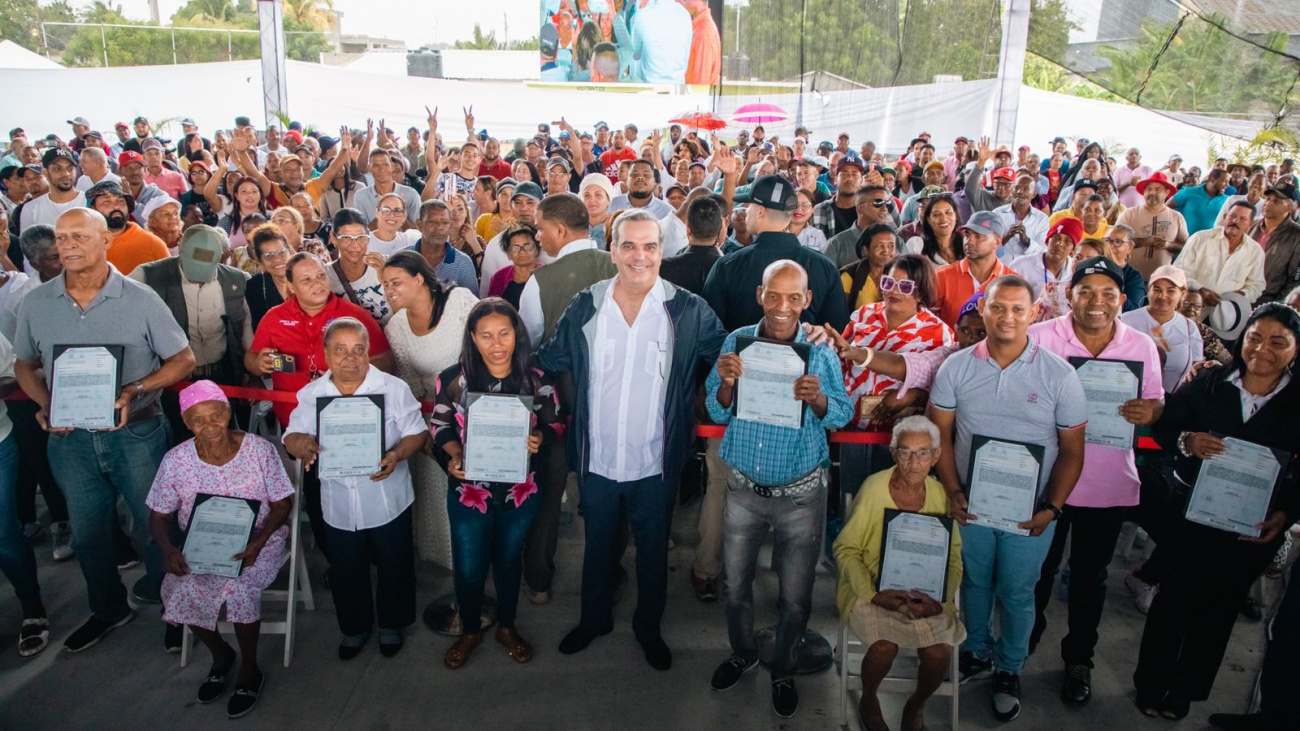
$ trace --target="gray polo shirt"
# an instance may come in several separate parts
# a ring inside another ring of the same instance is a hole
[[[43,365],[48,388],[51,379],[55,345],[120,345],[124,347],[122,383],[127,384],[143,378],[158,369],[161,361],[176,355],[189,346],[188,339],[160,297],[146,285],[128,279],[109,264],[110,274],[105,285],[85,311],[66,293],[64,273],[28,293],[19,306],[14,346],[16,358],[27,360],[39,360]],[[131,411],[135,412],[158,401],[160,392],[154,391],[131,403]]]
[[[932,385],[929,403],[938,410],[955,411],[955,457],[959,478],[966,487],[972,437],[978,435],[1040,445],[1046,449],[1039,490],[1046,485],[1058,451],[1058,429],[1071,429],[1087,423],[1085,394],[1074,368],[1062,358],[1038,346],[1032,335],[1024,352],[1004,370],[990,356],[986,341],[953,354],[940,367]]]

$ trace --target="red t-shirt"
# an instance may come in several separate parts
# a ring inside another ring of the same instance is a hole
[[[324,308],[314,316],[307,316],[294,297],[270,309],[262,319],[255,333],[251,347],[254,353],[266,348],[274,348],[278,353],[295,356],[295,373],[275,372],[271,375],[274,390],[296,392],[328,370],[325,359],[323,342],[325,329],[334,319],[347,316],[354,317],[366,327],[369,335],[371,357],[388,352],[390,348],[383,330],[366,310],[332,293]],[[274,403],[273,408],[281,426],[287,425],[295,403]]]
[[[624,160],[634,160],[638,159],[638,155],[634,152],[630,146],[625,146],[621,151],[617,151],[611,148],[600,155],[600,159],[606,175],[612,182],[619,183],[619,163]]]
[[[495,178],[498,182],[506,178],[511,176],[511,165],[502,158],[498,158],[495,165],[489,165],[485,159],[481,162],[478,175],[489,175]]]

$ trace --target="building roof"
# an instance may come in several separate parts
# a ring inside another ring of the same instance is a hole
[[[1274,31],[1280,31],[1290,36],[1300,35],[1300,15],[1290,3],[1267,0],[1181,0],[1183,5],[1205,16],[1213,14],[1227,19],[1229,27],[1251,34],[1262,34]]]

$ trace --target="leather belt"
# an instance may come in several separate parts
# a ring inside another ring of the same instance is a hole
[[[731,476],[739,486],[750,488],[757,496],[768,498],[791,497],[804,495],[825,487],[828,483],[828,472],[819,465],[807,474],[783,485],[773,486],[764,485],[754,481],[735,468],[730,468]]]

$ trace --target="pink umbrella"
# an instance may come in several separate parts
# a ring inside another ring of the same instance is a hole
[[[777,105],[765,103],[754,103],[744,105],[736,109],[732,116],[732,121],[738,126],[778,123],[787,121],[789,117],[788,113]]]

